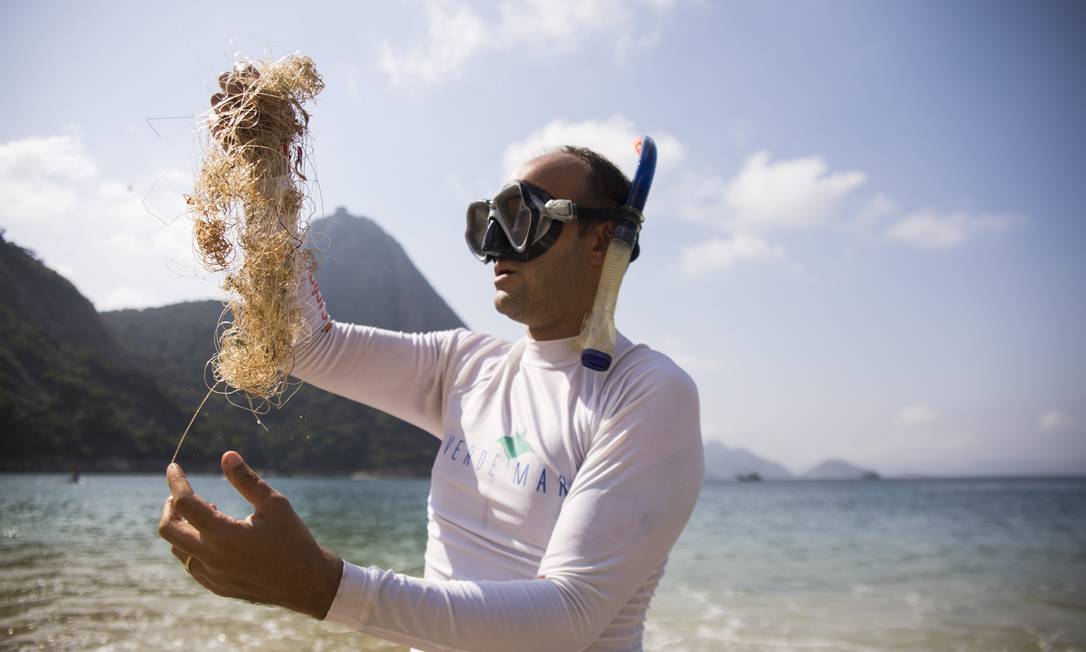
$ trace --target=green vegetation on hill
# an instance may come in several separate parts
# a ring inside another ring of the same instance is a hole
[[[429,435],[381,412],[303,384],[283,408],[259,417],[266,431],[250,412],[228,404],[222,397],[213,395],[198,418],[181,453],[181,461],[202,466],[215,465],[221,452],[236,446],[256,465],[286,473],[320,471],[342,473],[363,470],[401,474],[421,474],[430,468],[437,442]],[[223,305],[212,300],[139,310],[127,310],[103,313],[102,317],[129,356],[154,373],[173,400],[191,413],[207,391],[204,379],[205,364],[215,350],[212,335]],[[178,434],[184,421],[175,428]]]
[[[140,468],[154,460],[161,467],[159,450],[167,444],[173,424],[182,417],[182,410],[162,391],[154,379],[140,369],[126,365],[90,303],[68,281],[39,262],[31,252],[3,239],[0,233],[0,327],[4,334],[0,347],[0,469]]]

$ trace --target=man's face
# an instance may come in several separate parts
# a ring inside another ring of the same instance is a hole
[[[600,272],[592,266],[593,237],[581,237],[576,221],[565,225],[555,244],[542,255],[528,262],[498,260],[494,265],[496,292],[494,302],[498,311],[516,321],[527,325],[536,339],[549,339],[577,335],[584,315],[591,306]],[[586,171],[579,159],[567,154],[550,154],[527,162],[516,174],[514,178],[532,183],[557,198],[570,199],[576,203],[582,199]]]

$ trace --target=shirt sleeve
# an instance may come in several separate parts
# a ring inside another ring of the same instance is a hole
[[[336,394],[371,406],[410,423],[440,438],[442,434],[444,395],[458,344],[466,332],[459,330],[424,333],[405,333],[334,321],[330,318],[318,284],[312,274],[303,273],[296,291],[296,303],[301,310],[306,329],[294,348],[294,364],[289,374],[312,385]]]
[[[564,504],[539,569],[541,579],[510,581],[428,581],[376,568],[364,568],[345,562],[340,588],[326,618],[365,633],[423,649],[492,651],[579,650],[591,645],[635,593],[662,565],[690,516],[701,487],[704,472],[697,389],[685,373],[673,366],[633,379],[617,411],[603,420]]]

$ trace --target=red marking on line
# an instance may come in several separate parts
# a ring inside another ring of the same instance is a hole
[[[328,323],[325,323],[322,329],[323,332],[327,332],[331,329],[332,325],[330,322],[326,322]]]

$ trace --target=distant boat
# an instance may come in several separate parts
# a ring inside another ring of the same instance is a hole
[[[763,480],[760,474],[756,472],[752,472],[750,473],[741,473],[736,476],[736,480],[742,482],[758,482]]]

